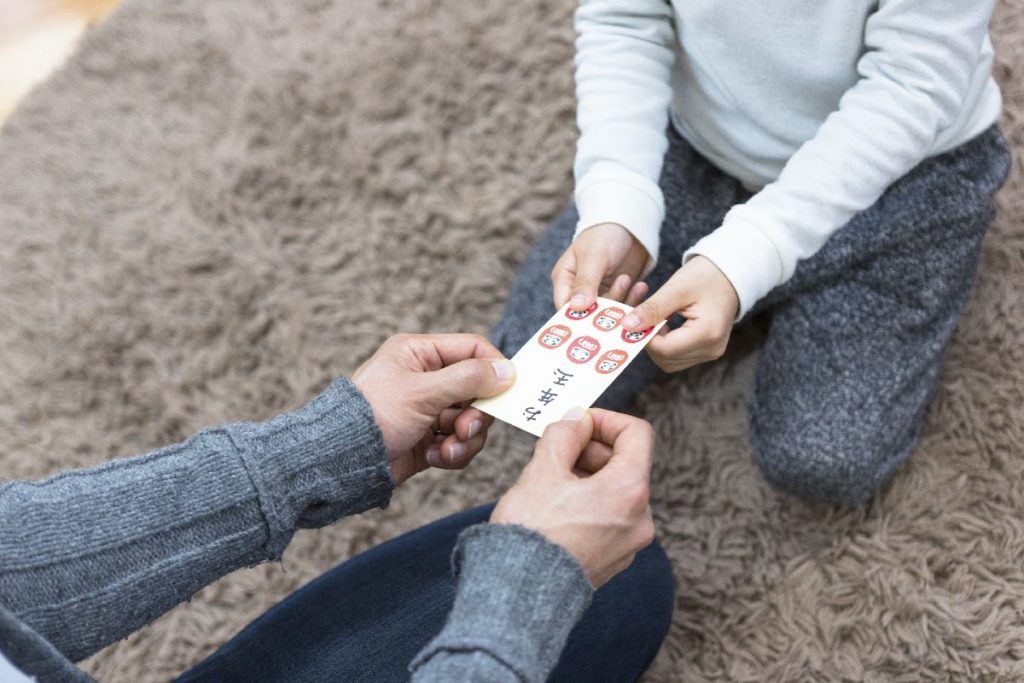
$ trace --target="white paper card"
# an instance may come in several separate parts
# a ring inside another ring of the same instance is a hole
[[[558,420],[572,407],[590,407],[605,390],[637,356],[665,322],[644,332],[628,333],[620,324],[633,307],[601,297],[586,311],[570,312],[567,303],[536,333],[512,359],[517,375],[512,387],[499,396],[476,401],[473,406],[497,418],[539,437],[547,425]]]

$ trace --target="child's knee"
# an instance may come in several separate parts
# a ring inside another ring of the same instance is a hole
[[[824,433],[820,435],[794,434],[772,429],[755,429],[753,435],[755,458],[765,479],[779,489],[810,501],[849,507],[859,507],[869,503],[905,456],[910,447],[894,449],[884,444],[860,438],[839,437],[831,438]]]

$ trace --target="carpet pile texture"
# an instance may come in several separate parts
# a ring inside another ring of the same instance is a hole
[[[0,478],[33,478],[151,449],[221,421],[264,418],[301,404],[338,375],[350,373],[384,338],[397,331],[488,331],[530,243],[570,197],[574,136],[571,5],[553,0],[357,0],[276,0],[260,3],[130,0],[90,33],[67,65],[27,99],[0,131]],[[868,510],[850,512],[812,506],[773,492],[757,473],[747,440],[745,405],[761,333],[744,327],[726,358],[648,390],[636,406],[659,430],[652,499],[661,539],[676,567],[679,595],[674,626],[648,678],[652,681],[923,681],[1024,679],[1024,128],[1024,3],[1000,0],[992,28],[1006,104],[1003,127],[1015,150],[1014,172],[999,198],[1000,214],[986,241],[979,281],[954,342],[919,446],[909,463]],[[196,662],[280,598],[352,554],[442,515],[493,499],[515,479],[533,439],[499,425],[485,453],[463,474],[428,473],[397,491],[391,507],[296,537],[282,563],[240,571],[209,587],[140,632],[83,663],[100,681],[163,681]]]

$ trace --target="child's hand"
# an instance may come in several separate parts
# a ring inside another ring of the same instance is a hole
[[[661,333],[652,339],[646,349],[657,365],[667,372],[679,371],[697,364],[719,358],[725,351],[739,306],[737,293],[728,279],[709,259],[698,255],[687,262],[653,295],[624,319],[623,326],[630,331],[644,330],[678,312],[687,320],[681,327],[665,334],[666,326]]]
[[[585,310],[595,301],[596,296],[600,295],[632,305],[642,301],[647,292],[647,283],[637,282],[648,259],[648,252],[631,233],[618,224],[606,223],[589,228],[579,235],[558,260],[552,272],[552,279],[555,307],[560,308],[569,300],[573,310]]]

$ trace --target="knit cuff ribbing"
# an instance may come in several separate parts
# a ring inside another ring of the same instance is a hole
[[[387,505],[395,485],[388,463],[387,451],[370,407],[358,389],[347,379],[339,379],[304,407],[264,423],[246,423],[229,426],[229,433],[238,445],[248,472],[254,483],[269,530],[266,551],[271,558],[279,558],[297,528],[314,528],[329,524],[345,516]]]
[[[461,534],[453,555],[453,565],[459,581],[454,605],[445,628],[412,662],[411,671],[442,652],[483,652],[514,672],[522,681],[544,681],[556,665],[569,634],[590,603],[594,590],[577,561],[563,548],[534,531],[515,525],[482,524],[469,528]]]

